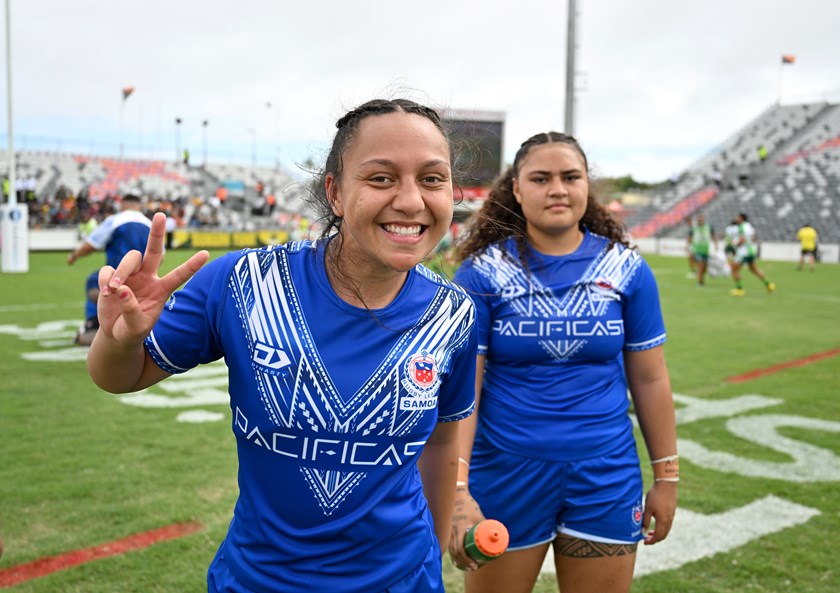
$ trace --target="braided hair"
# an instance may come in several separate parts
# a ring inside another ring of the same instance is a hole
[[[343,170],[343,155],[353,140],[361,122],[367,117],[399,112],[419,115],[431,121],[444,137],[449,139],[438,112],[431,108],[407,99],[397,99],[374,99],[362,104],[348,112],[335,123],[337,130],[324,165],[317,175],[313,200],[319,219],[323,224],[322,238],[329,236],[334,231],[340,230],[343,219],[334,212],[327,197],[326,180],[329,175],[339,180]]]
[[[485,251],[490,245],[512,236],[517,243],[519,260],[526,266],[525,253],[527,243],[526,222],[521,206],[517,201],[513,192],[513,181],[518,175],[523,161],[534,147],[551,143],[562,143],[570,146],[582,157],[584,168],[588,173],[588,161],[585,154],[575,138],[566,134],[553,131],[534,135],[522,143],[515,156],[513,165],[494,181],[487,200],[479,211],[475,214],[464,239],[457,248],[457,258],[462,261]],[[581,230],[585,228],[608,239],[610,246],[617,243],[630,247],[623,228],[592,193],[590,187],[585,212],[579,224]]]
[[[436,110],[407,99],[375,99],[362,104],[348,112],[336,122],[337,130],[323,167],[317,174],[310,196],[310,205],[315,211],[322,226],[321,239],[328,242],[325,254],[325,264],[331,279],[336,281],[357,297],[364,307],[369,310],[372,317],[381,327],[386,327],[365,302],[361,288],[338,263],[344,245],[342,231],[343,218],[334,211],[327,192],[327,178],[331,176],[335,180],[340,180],[343,170],[343,157],[355,138],[362,121],[369,117],[401,112],[402,113],[418,115],[427,119],[437,128],[449,144],[449,140],[440,116]],[[395,328],[386,328],[395,331],[403,331]]]

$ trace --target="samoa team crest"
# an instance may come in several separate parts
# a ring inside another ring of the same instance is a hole
[[[438,368],[434,357],[424,350],[408,359],[405,369],[405,376],[403,380],[403,385],[407,391],[416,397],[427,397],[434,396],[440,382]]]
[[[590,297],[594,302],[616,301],[620,301],[620,296],[614,282],[610,279],[603,276],[597,276],[591,285]]]
[[[633,524],[637,526],[641,524],[643,517],[643,507],[641,501],[638,501],[634,506],[632,510],[632,518]]]

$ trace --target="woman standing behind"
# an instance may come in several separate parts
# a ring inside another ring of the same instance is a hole
[[[470,593],[514,593],[531,591],[549,546],[553,544],[558,584],[563,593],[618,593],[630,590],[638,541],[653,544],[667,537],[676,510],[678,471],[674,406],[662,345],[666,338],[655,279],[643,259],[626,244],[621,228],[590,194],[587,158],[571,136],[552,132],[535,135],[520,146],[511,169],[497,182],[458,253],[464,262],[454,277],[475,300],[479,337],[476,414],[464,423],[450,552],[456,565],[466,568],[466,590]],[[511,532],[509,552],[480,568],[465,555],[462,542],[465,529],[485,517],[501,520]],[[643,486],[627,395],[628,386],[653,466],[655,481],[643,502]],[[651,518],[656,527],[648,533]]]
[[[435,110],[399,99],[364,103],[341,118],[322,176],[320,198],[326,225],[322,239],[230,253],[204,266],[206,251],[159,279],[166,216],[156,214],[144,259],[134,250],[115,269],[107,266],[100,271],[99,328],[88,358],[89,373],[101,388],[117,393],[139,390],[192,367],[224,357],[229,369],[230,406],[239,462],[239,494],[230,528],[208,571],[208,592],[228,593],[329,591],[351,593],[391,591],[442,593],[441,556],[449,535],[457,469],[459,422],[473,411],[476,350],[473,306],[466,294],[419,264],[447,232],[453,213],[451,149]],[[189,283],[170,298],[170,293],[194,274]]]

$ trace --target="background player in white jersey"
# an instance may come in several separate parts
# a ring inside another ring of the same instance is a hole
[[[740,231],[738,222],[734,219],[724,228],[724,252],[729,263],[731,264],[736,252],[736,245]]]
[[[738,233],[735,240],[735,255],[730,263],[732,277],[736,287],[729,292],[733,296],[744,296],[746,292],[741,281],[741,269],[745,264],[752,274],[762,281],[768,293],[772,293],[776,287],[774,283],[769,280],[757,264],[758,255],[756,231],[752,224],[748,221],[747,214],[740,213],[735,216],[735,221],[738,225]]]
[[[100,274],[100,329],[90,351],[88,370],[98,385],[112,393],[139,390],[194,366],[224,357],[229,369],[232,427],[237,443],[240,491],[230,528],[208,572],[208,591],[215,593],[305,592],[366,593],[389,591],[442,593],[441,552],[448,540],[457,469],[459,422],[473,410],[476,349],[473,304],[464,292],[419,264],[447,232],[454,211],[451,149],[437,112],[411,101],[400,99],[368,101],[338,120],[336,135],[322,174],[317,196],[325,222],[322,239],[227,254],[201,268],[209,256],[203,251],[162,278],[157,278],[165,234],[165,216],[156,214],[145,258],[130,253],[116,268],[104,267]],[[190,278],[188,284],[169,298],[175,288]]]
[[[106,265],[116,267],[125,255],[132,250],[144,251],[147,242],[151,223],[142,211],[142,201],[139,195],[127,194],[120,199],[120,211],[107,217],[101,225],[92,226],[92,231],[83,237],[83,242],[70,253],[67,258],[68,265],[72,265],[79,259],[104,249],[106,258]],[[86,296],[85,311],[85,321],[75,336],[75,343],[81,345],[90,345],[99,326],[96,310],[98,291],[94,271],[86,281],[85,292]]]
[[[622,593],[630,590],[638,541],[653,544],[668,536],[677,504],[678,467],[674,405],[663,353],[665,334],[655,279],[643,259],[626,244],[622,229],[590,193],[587,159],[577,142],[568,135],[552,132],[535,135],[521,145],[510,171],[496,182],[458,252],[466,260],[453,277],[474,297],[479,335],[476,414],[466,422],[462,437],[459,483],[450,549],[455,563],[469,569],[465,576],[467,593],[524,593],[532,590],[548,548],[552,545],[560,591]],[[485,516],[505,523],[510,533],[510,546],[503,556],[478,568],[463,551],[463,531]],[[629,412],[628,387],[653,466],[655,480],[643,503],[643,484]]]
[[[139,196],[132,194],[127,194],[121,198],[121,207],[120,211],[108,217],[87,236],[82,243],[69,254],[67,259],[68,265],[74,264],[78,259],[89,255],[98,250],[105,250],[106,264],[115,268],[127,252],[134,250],[143,251],[149,235],[150,221],[142,212],[142,201]]]

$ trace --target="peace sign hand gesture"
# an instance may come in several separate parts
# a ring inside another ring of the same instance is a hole
[[[142,345],[157,321],[165,304],[173,292],[192,277],[209,259],[208,251],[201,251],[162,277],[157,275],[163,258],[166,216],[158,212],[153,219],[145,253],[142,257],[138,251],[134,250],[126,254],[116,269],[105,265],[99,272],[100,293],[97,308],[100,326],[88,357],[88,369],[95,382],[104,389],[114,392],[122,392],[142,388],[136,383],[144,373],[145,355]]]

